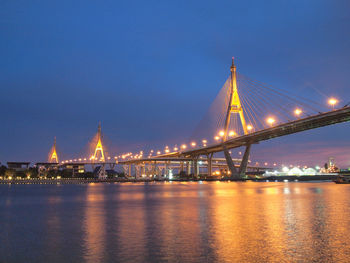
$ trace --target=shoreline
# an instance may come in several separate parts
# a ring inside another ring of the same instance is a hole
[[[272,176],[264,178],[252,178],[237,180],[233,180],[228,178],[220,179],[215,178],[197,179],[171,179],[173,180],[165,179],[147,179],[141,178],[137,179],[133,178],[118,178],[106,179],[84,178],[42,179],[44,178],[22,179],[12,179],[10,180],[6,179],[0,180],[0,184],[4,185],[5,184],[74,184],[97,183],[141,183],[164,182],[198,182],[202,181],[207,182],[244,182],[248,181],[261,182],[298,182],[313,181],[330,182],[337,178],[333,175],[320,175],[316,176]]]

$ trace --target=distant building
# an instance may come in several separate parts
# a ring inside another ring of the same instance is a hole
[[[16,172],[23,171],[27,170],[29,168],[30,162],[7,162],[7,165],[9,169],[12,169],[16,171]]]
[[[339,172],[339,168],[336,166],[334,157],[330,157],[327,164],[326,162],[324,166],[321,170],[321,172],[326,173],[335,173]]]
[[[35,168],[36,167],[39,169],[43,167],[47,169],[57,169],[58,167],[58,163],[44,162],[39,162],[35,164]]]
[[[79,176],[79,174],[81,174],[85,173],[85,167],[84,163],[66,163],[62,165],[62,169],[71,171],[73,176]]]

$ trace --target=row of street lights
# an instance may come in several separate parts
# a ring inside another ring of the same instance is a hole
[[[272,116],[271,116],[266,119],[266,123],[271,127],[276,123],[276,118]],[[214,138],[215,141],[218,141],[224,137],[225,133],[222,129]],[[338,102],[338,100],[334,98],[330,98],[327,103],[332,106],[333,110],[335,106]],[[296,108],[293,112],[296,117],[300,117],[303,113],[303,110],[300,108]],[[237,135],[236,131],[230,130],[228,133],[228,137],[233,137]],[[254,130],[254,128],[251,124],[247,124],[247,131],[250,132]],[[206,139],[202,139],[202,147],[206,147],[208,142]],[[185,150],[189,147],[185,144],[182,144],[180,147],[181,150]],[[197,142],[193,141],[189,145],[193,148],[197,146]],[[169,153],[170,151],[168,146],[166,146],[164,153]],[[173,149],[176,153],[179,149],[176,145]],[[157,151],[157,155],[161,155],[161,151]],[[152,156],[153,151],[152,150],[149,157]]]
[[[143,152],[140,152],[140,154],[134,156],[132,153],[127,153],[120,156],[115,157],[115,159],[121,158],[122,159],[135,158],[139,158],[143,156]],[[328,100],[328,104],[333,107],[331,108],[334,110],[336,105],[338,104],[338,100],[332,97]],[[272,127],[276,122],[276,118],[272,116],[271,116],[266,119],[266,123],[270,126]],[[218,141],[224,137],[225,133],[222,129],[214,138],[214,140]],[[296,108],[294,111],[294,115],[298,117],[300,117],[301,116],[303,112],[301,108]],[[237,135],[238,134],[234,131],[232,130],[228,132],[228,137],[233,137]],[[247,127],[247,131],[249,132],[253,131],[254,127],[250,124],[248,124]],[[202,141],[202,147],[206,147],[208,142],[205,138]],[[180,147],[181,150],[186,150],[188,145],[184,144],[183,143]],[[197,146],[197,142],[193,141],[189,144],[193,148]],[[171,151],[168,146],[166,146],[164,152],[166,154],[171,152]],[[179,146],[178,148],[176,144],[172,151],[176,152],[179,151]],[[154,150],[151,150],[148,157],[150,158],[153,154]],[[156,153],[158,156],[162,153],[159,149]],[[67,162],[68,162],[68,160],[62,162],[62,163]],[[82,159],[85,161],[86,159],[87,158]],[[73,160],[69,160],[71,163],[72,161]],[[76,160],[74,159],[74,161],[78,161]],[[110,159],[110,157],[107,158]],[[81,159],[78,160],[81,161]]]

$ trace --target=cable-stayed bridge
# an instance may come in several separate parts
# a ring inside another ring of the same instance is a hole
[[[247,168],[255,168],[248,162],[252,145],[270,139],[343,122],[350,121],[350,107],[346,105],[342,108],[336,109],[337,100],[333,98],[329,99],[328,103],[332,110],[325,110],[322,104],[295,94],[274,88],[237,73],[236,67],[232,58],[231,73],[229,77],[192,135],[189,143],[179,145],[172,148],[166,146],[163,152],[151,150],[147,156],[142,150],[138,154],[126,153],[112,158],[105,155],[100,124],[94,144],[94,148],[89,157],[62,161],[60,165],[75,162],[79,162],[83,164],[102,165],[108,164],[114,167],[117,164],[123,165],[127,174],[131,175],[131,166],[135,166],[135,171],[140,175],[156,173],[158,165],[166,175],[172,167],[177,167],[178,171],[185,171],[195,176],[199,175],[201,166],[205,165],[208,175],[212,174],[213,167],[222,165],[224,159],[231,179],[241,179],[245,177]],[[232,159],[230,149],[245,147],[243,157],[239,159]],[[58,156],[54,147],[49,158],[49,162],[58,161]],[[223,152],[225,159],[213,158],[214,153]],[[263,167],[255,167],[260,170]]]

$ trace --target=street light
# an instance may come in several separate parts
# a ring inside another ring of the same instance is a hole
[[[333,111],[335,106],[338,102],[338,100],[334,98],[330,98],[328,101],[328,103],[330,106],[331,104]]]
[[[302,114],[302,110],[298,108],[297,107],[294,111],[294,114],[298,117]]]
[[[230,131],[229,133],[229,137],[231,137],[235,136],[235,132],[234,131]]]
[[[247,130],[250,131],[254,128],[253,127],[252,125],[247,125]]]
[[[215,136],[214,138],[215,140],[219,140],[221,138],[219,136]]]
[[[196,142],[191,142],[191,146],[194,147],[196,146]]]
[[[219,134],[220,137],[222,137],[226,134],[225,133],[224,131],[220,131]]]
[[[275,122],[275,119],[272,117],[268,117],[270,118],[266,118],[268,119],[266,120],[268,124],[272,126]]]

